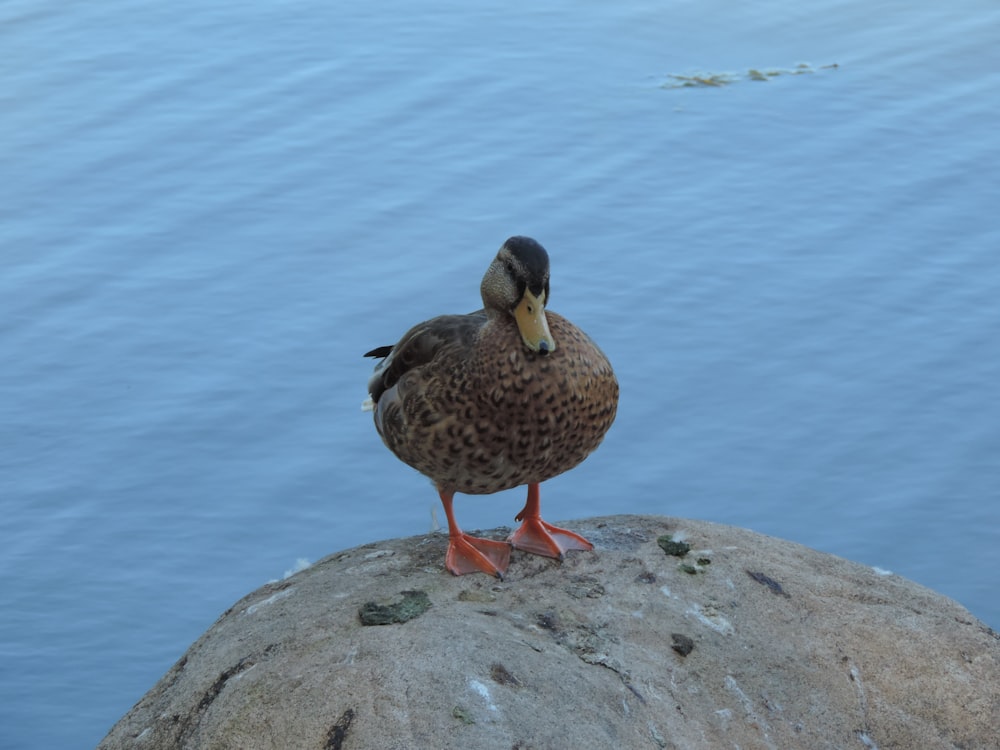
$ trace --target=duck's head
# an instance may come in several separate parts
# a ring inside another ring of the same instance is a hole
[[[556,344],[550,332],[545,313],[545,306],[549,297],[549,260],[546,250],[536,241],[528,237],[516,236],[508,239],[503,245],[484,276],[481,286],[481,292],[485,308],[489,311],[514,316],[523,342],[532,351],[544,354],[554,351]]]

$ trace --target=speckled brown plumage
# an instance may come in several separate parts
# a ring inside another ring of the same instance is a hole
[[[375,423],[385,443],[396,456],[431,479],[439,489],[470,494],[488,494],[526,484],[541,483],[578,465],[599,445],[615,417],[619,390],[610,363],[589,337],[564,318],[548,311],[549,327],[559,347],[547,355],[531,352],[523,346],[513,317],[487,319],[482,311],[466,316],[449,316],[430,320],[405,336],[400,344],[425,349],[430,358],[402,373],[392,384],[392,372],[379,371],[373,377],[372,396],[383,386],[389,386],[376,401]]]
[[[440,316],[415,326],[394,346],[374,350],[368,355],[384,357],[369,381],[376,428],[393,454],[434,481],[449,512],[453,493],[488,494],[522,485],[531,487],[575,467],[598,447],[615,418],[619,389],[610,363],[594,342],[571,322],[553,312],[538,310],[545,330],[529,343],[512,310],[519,302],[543,308],[548,296],[548,258],[541,246],[526,238],[510,238],[488,271],[482,286],[485,309],[469,314]]]

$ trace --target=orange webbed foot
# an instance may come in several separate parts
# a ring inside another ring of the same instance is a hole
[[[439,489],[439,493],[447,518],[449,529],[449,546],[446,554],[445,565],[447,570],[456,576],[470,573],[481,572],[502,579],[509,563],[511,548],[508,543],[475,537],[464,533],[457,524],[453,511],[453,492]]]
[[[507,539],[513,547],[530,553],[564,560],[565,552],[571,550],[589,551],[593,549],[593,545],[583,537],[571,531],[549,524],[540,518],[540,496],[538,484],[529,484],[526,505],[514,520],[522,521],[521,526]]]
[[[534,554],[556,558],[562,560],[566,551],[573,550],[589,551],[593,549],[593,544],[583,537],[571,531],[551,525],[540,518],[528,516],[524,518],[521,526],[510,536],[508,541],[514,548]]]
[[[510,543],[474,537],[464,533],[450,536],[448,550],[446,554],[445,566],[452,574],[457,575],[480,572],[502,579],[508,567],[511,549]]]

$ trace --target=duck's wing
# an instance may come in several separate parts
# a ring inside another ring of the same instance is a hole
[[[478,333],[486,321],[485,310],[465,315],[449,315],[437,317],[413,327],[395,345],[378,347],[366,353],[366,357],[381,358],[368,382],[368,389],[372,402],[376,404],[383,393],[394,386],[404,374],[431,363],[443,353],[452,353],[459,357],[473,350]],[[440,368],[447,366],[439,361]]]

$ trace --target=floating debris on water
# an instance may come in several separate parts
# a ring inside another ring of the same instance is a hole
[[[764,69],[750,68],[746,72],[738,73],[725,72],[721,73],[696,73],[687,75],[675,74],[668,74],[668,80],[659,87],[669,89],[700,87],[719,87],[743,81],[767,81],[780,76],[811,74],[824,70],[839,68],[839,64],[835,63],[814,67],[806,63],[801,63],[792,68],[774,68]]]

